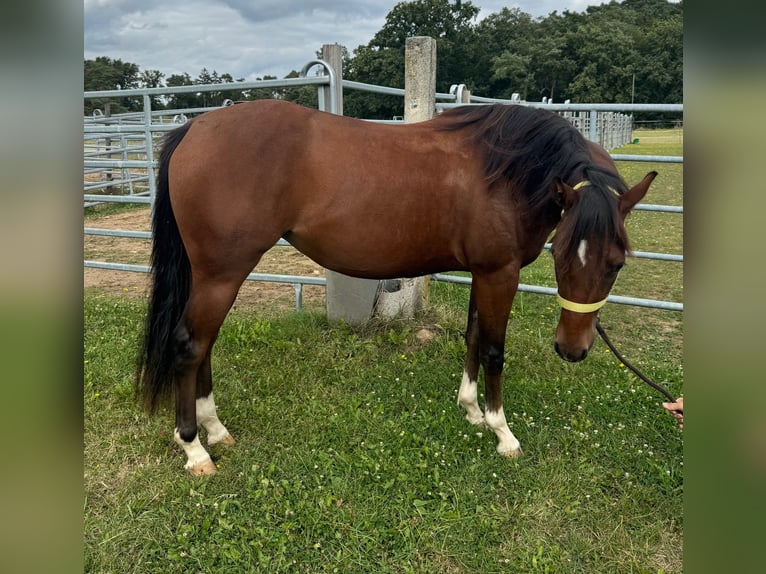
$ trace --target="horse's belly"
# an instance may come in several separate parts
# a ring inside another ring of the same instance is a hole
[[[287,233],[285,239],[307,256],[325,268],[354,277],[377,279],[420,276],[441,271],[461,270],[463,267],[444,241],[432,240],[426,243],[415,241],[408,241],[394,234],[371,237],[351,237],[342,235],[332,238],[326,236],[319,240],[314,240],[292,233]]]

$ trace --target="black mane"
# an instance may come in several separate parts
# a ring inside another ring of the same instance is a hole
[[[589,179],[594,185],[611,187],[621,194],[626,188],[620,177],[594,164],[589,152],[586,140],[570,122],[554,112],[517,105],[494,104],[490,105],[460,106],[440,114],[438,129],[451,131],[464,130],[473,142],[485,148],[485,172],[488,183],[493,184],[507,180],[524,193],[533,209],[550,198],[550,188],[557,178],[572,185],[583,179]]]
[[[568,259],[573,258],[580,240],[589,237],[597,241],[616,240],[628,249],[626,233],[617,212],[614,194],[622,195],[628,188],[618,174],[594,163],[586,139],[567,119],[551,111],[516,105],[493,104],[489,105],[459,106],[439,115],[437,130],[465,131],[467,138],[484,149],[486,178],[490,186],[518,190],[527,199],[527,211],[534,212],[553,202],[552,187],[558,179],[572,186],[585,179],[591,182],[582,194],[569,219],[572,223],[557,231]]]

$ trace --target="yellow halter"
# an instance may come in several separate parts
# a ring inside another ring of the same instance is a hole
[[[559,304],[562,308],[573,312],[582,313],[590,313],[598,310],[606,304],[607,298],[597,302],[585,304],[583,303],[577,303],[566,299],[557,293],[557,299]]]

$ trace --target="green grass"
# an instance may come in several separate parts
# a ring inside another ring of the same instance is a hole
[[[465,349],[462,336],[469,290],[461,286],[431,282],[431,308],[415,321],[380,323],[358,328],[330,323],[317,312],[232,312],[225,322],[213,358],[219,416],[239,442],[235,447],[211,449],[220,472],[210,478],[190,478],[182,469],[185,458],[172,439],[173,415],[169,408],[150,419],[133,402],[132,371],[145,302],[88,291],[85,296],[85,504],[85,563],[87,572],[467,572],[682,573],[683,432],[659,404],[663,399],[622,367],[598,340],[584,363],[564,364],[551,349],[559,311],[550,297],[518,294],[509,326],[503,395],[508,422],[525,449],[522,458],[509,460],[495,454],[496,437],[469,425],[456,402]],[[676,394],[682,393],[682,316],[677,313],[608,305],[600,314],[614,341],[629,359]],[[644,261],[630,260],[614,292],[681,300],[682,268],[665,262],[657,277],[645,278]],[[632,215],[631,233],[658,241],[659,249],[680,253],[680,216],[664,214],[662,221]],[[661,172],[646,202],[681,204],[681,171],[641,163],[623,175],[633,184],[651,168]],[[543,282],[551,281],[549,253],[524,273]],[[437,333],[432,341],[420,343],[415,332],[424,325]],[[640,240],[633,248],[650,251]]]
[[[257,572],[681,572],[682,432],[658,405],[659,399],[598,347],[585,363],[563,364],[550,349],[555,317],[540,296],[514,308],[504,397],[510,425],[522,442],[526,455],[515,461],[495,455],[495,437],[468,425],[455,401],[465,351],[457,322],[440,319],[435,340],[418,344],[413,326],[396,323],[358,329],[328,324],[321,315],[292,313],[267,321],[236,312],[228,318],[215,353],[216,392],[223,421],[239,441],[235,448],[212,450],[220,472],[212,478],[192,479],[181,470],[185,459],[172,440],[172,416],[169,410],[152,419],[139,412],[132,399],[131,366],[143,310],[141,302],[92,295],[85,300],[85,535],[87,571],[95,572]],[[641,351],[654,376],[679,386],[680,370],[659,345]],[[434,284],[432,297],[437,308],[459,297],[452,286]]]

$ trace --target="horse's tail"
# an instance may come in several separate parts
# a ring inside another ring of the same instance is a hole
[[[189,129],[191,121],[165,135],[160,155],[159,166],[152,220],[153,239],[151,256],[152,282],[142,341],[136,368],[136,395],[147,411],[153,412],[160,400],[169,396],[172,391],[174,375],[174,354],[173,333],[181,317],[189,295],[191,279],[191,269],[187,253],[182,241],[171,205],[169,193],[168,168],[171,156]]]

